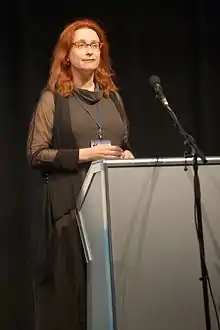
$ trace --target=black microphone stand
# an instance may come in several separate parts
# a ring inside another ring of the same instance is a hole
[[[197,146],[195,142],[193,137],[184,130],[176,116],[169,105],[163,105],[173,120],[175,125],[184,139],[185,153],[184,152],[185,157],[193,157],[194,181],[194,197],[196,217],[196,229],[199,243],[199,247],[201,268],[201,275],[200,280],[202,284],[205,316],[206,330],[211,330],[210,310],[209,306],[208,283],[208,274],[206,265],[205,254],[204,242],[203,229],[202,215],[201,206],[201,198],[200,181],[198,171],[198,156],[202,160],[203,164],[207,164],[207,160],[202,152]]]

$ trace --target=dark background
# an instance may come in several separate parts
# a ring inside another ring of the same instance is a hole
[[[143,5],[136,1],[123,5],[115,2],[71,1],[67,0],[60,3],[44,1],[8,3],[1,2],[1,43],[0,62],[1,86],[0,93],[1,105],[0,136],[1,157],[0,168],[1,177],[0,196],[1,209],[0,228],[0,330],[33,330],[33,295],[31,274],[30,229],[36,225],[38,208],[37,198],[40,193],[37,174],[28,169],[25,150],[28,124],[38,96],[46,82],[52,51],[58,36],[66,25],[77,18],[86,17],[97,19],[108,33],[113,68],[117,74],[117,83],[120,87],[131,125],[131,141],[137,156],[146,158],[158,156],[162,157],[183,156],[184,150],[182,137],[173,126],[170,117],[156,100],[148,80],[153,73],[160,77],[165,94],[185,129],[192,134],[206,156],[218,156],[220,147],[219,113],[219,81],[220,65],[219,39],[220,1],[209,0],[173,1],[152,1]]]

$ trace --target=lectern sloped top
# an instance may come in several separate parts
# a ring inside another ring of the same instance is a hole
[[[93,177],[95,173],[108,170],[108,168],[112,168],[119,167],[117,168],[125,167],[123,168],[134,167],[144,167],[167,166],[180,166],[184,165],[193,166],[193,158],[191,157],[186,158],[180,157],[165,157],[163,158],[140,158],[129,160],[100,160],[92,162],[85,179],[80,192],[78,199],[78,206],[81,205],[82,200],[84,196],[85,196],[90,185]],[[207,159],[208,164],[220,164],[220,156],[208,156]],[[203,164],[200,158],[198,158],[198,164],[203,166]]]

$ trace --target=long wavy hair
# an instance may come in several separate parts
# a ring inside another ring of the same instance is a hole
[[[71,67],[68,62],[68,56],[71,49],[75,31],[81,28],[89,28],[94,30],[97,34],[99,38],[102,45],[100,52],[100,62],[98,67],[95,72],[95,80],[98,84],[102,86],[104,95],[108,95],[110,91],[115,91],[118,89],[113,81],[114,72],[111,67],[110,61],[109,50],[109,46],[107,40],[106,34],[102,28],[94,21],[90,19],[79,19],[74,22],[66,27],[60,35],[56,44],[53,52],[52,61],[48,82],[48,87],[51,91],[55,91],[59,92],[62,96],[68,96],[73,93],[75,88],[74,83],[74,77],[71,70]]]

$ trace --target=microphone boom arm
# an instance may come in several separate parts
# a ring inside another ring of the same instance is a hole
[[[202,161],[205,165],[207,162],[207,160],[205,156],[201,150],[200,150],[196,144],[194,139],[190,134],[186,132],[180,123],[177,117],[170,106],[171,105],[165,105],[164,103],[164,108],[165,108],[172,119],[174,123],[174,125],[178,128],[179,132],[184,138],[184,145],[190,147],[191,151],[193,157],[197,156],[201,158]]]

